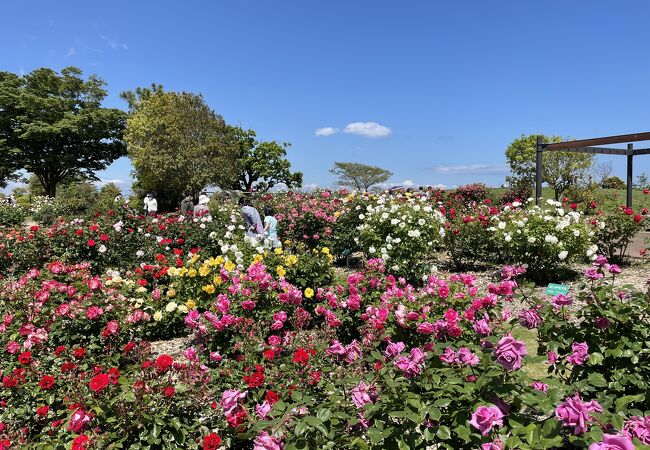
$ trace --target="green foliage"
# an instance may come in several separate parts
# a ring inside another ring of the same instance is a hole
[[[232,189],[247,192],[254,190],[260,192],[265,192],[279,184],[284,184],[290,189],[302,187],[302,172],[291,172],[291,165],[286,156],[290,143],[279,144],[275,141],[265,142],[259,142],[255,140],[255,132],[251,130],[245,130],[239,127],[229,127],[231,145],[234,150],[237,161],[237,176],[231,185]]]
[[[22,77],[8,72],[0,72],[0,148],[3,152],[5,163],[17,170],[22,169],[35,175],[49,196],[54,197],[58,183],[78,178],[94,178],[94,172],[105,168],[116,159],[125,154],[125,146],[121,140],[127,116],[122,110],[100,107],[107,93],[104,88],[105,82],[92,74],[84,81],[81,70],[74,67],[66,67],[59,74],[53,70],[44,68],[37,69]]]
[[[602,181],[601,186],[604,189],[626,189],[626,184],[623,180],[616,176],[611,176],[606,178]]]
[[[596,240],[599,253],[605,256],[613,262],[621,262],[626,254],[627,248],[635,235],[644,229],[648,222],[648,218],[639,214],[635,214],[632,209],[621,207],[618,211],[592,219],[591,223],[596,236]]]
[[[183,92],[164,92],[160,90],[143,96],[138,100],[128,121],[125,137],[137,180],[134,186],[141,191],[155,193],[159,204],[159,210],[174,209],[187,191],[197,195],[206,185],[227,183],[235,176],[234,157],[229,146],[229,130],[222,117],[211,110],[200,95]]]
[[[333,168],[329,171],[340,178],[336,183],[341,186],[351,187],[362,192],[368,191],[373,185],[385,182],[394,174],[388,170],[373,166],[359,163],[349,162],[335,162]]]
[[[4,203],[0,203],[0,226],[19,226],[23,223],[26,218],[26,213],[25,209],[17,205],[11,205]]]

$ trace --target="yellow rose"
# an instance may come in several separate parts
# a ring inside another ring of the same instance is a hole
[[[282,278],[285,277],[286,273],[286,271],[282,265],[276,267],[276,272],[278,276]]]
[[[185,276],[187,274],[188,270],[186,267],[183,267],[179,269],[178,274],[181,277]]]
[[[210,272],[211,271],[210,267],[206,265],[202,265],[199,270],[199,274],[203,277],[207,276]]]
[[[153,316],[154,321],[160,321],[162,318],[162,312],[160,311],[156,311]]]
[[[255,254],[253,258],[253,264],[255,264],[263,261],[263,256],[259,254]]]
[[[220,285],[222,282],[222,280],[220,276],[216,275],[213,279],[213,284],[216,285]]]
[[[223,257],[220,254],[215,260],[216,264],[219,265],[223,265],[225,261]]]
[[[170,298],[172,298],[176,295],[176,291],[172,288],[169,288],[167,292],[167,296]]]
[[[192,278],[196,276],[197,272],[197,270],[193,267],[189,269],[187,275]]]
[[[213,294],[215,291],[215,287],[213,284],[209,284],[202,287],[202,290],[207,293],[209,294]]]
[[[230,260],[225,263],[224,268],[229,272],[233,271],[236,267],[235,264],[231,261]]]
[[[327,247],[323,247],[321,251],[325,254],[329,254],[330,253],[330,249]]]
[[[314,290],[311,288],[306,288],[304,292],[305,297],[308,298],[312,298],[314,295]]]
[[[281,248],[276,248],[274,251],[275,254],[277,255],[281,255],[283,251],[282,250]]]
[[[190,299],[186,301],[186,307],[189,309],[194,309],[196,305],[196,302],[194,300]]]

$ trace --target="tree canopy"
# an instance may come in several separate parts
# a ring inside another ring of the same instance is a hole
[[[255,190],[265,192],[277,185],[283,184],[290,188],[301,188],[303,176],[301,172],[291,172],[291,164],[286,157],[290,144],[286,143],[280,144],[274,141],[258,142],[254,131],[232,126],[230,130],[230,134],[237,161],[237,177],[231,185],[232,189],[247,191]]]
[[[83,80],[81,70],[74,67],[66,67],[60,73],[46,68],[37,69],[21,77],[9,72],[0,72],[0,151],[2,155],[4,173],[10,174],[21,169],[36,175],[48,195],[55,196],[57,184],[68,180],[81,178],[96,179],[94,172],[104,169],[116,159],[124,155],[126,151],[122,136],[126,121],[126,113],[118,109],[104,108],[100,105],[107,94],[104,88],[105,82],[93,74]]]
[[[594,158],[593,154],[554,151],[543,153],[543,165],[542,178],[554,191],[555,198],[559,199],[560,195],[570,187],[580,183],[594,163]],[[514,140],[507,148],[505,152],[507,161],[510,166],[513,176],[508,178],[511,184],[523,181],[532,185],[535,181],[537,136],[541,136],[544,143],[559,142],[567,140],[557,136],[534,135],[524,135]]]
[[[231,145],[229,130],[222,117],[211,110],[200,95],[183,92],[165,92],[161,89],[136,96],[125,134],[129,154],[135,170],[136,182],[133,186],[142,191],[151,191],[157,195],[160,207],[174,208],[186,192],[196,195],[208,185],[229,185],[235,177],[235,160]]]
[[[374,166],[351,162],[335,162],[333,168],[329,171],[340,178],[337,182],[340,186],[346,186],[355,188],[360,191],[366,191],[374,185],[385,182],[394,174],[388,170]]]

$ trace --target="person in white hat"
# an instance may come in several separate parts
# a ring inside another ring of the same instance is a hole
[[[198,217],[208,215],[209,213],[208,202],[209,204],[209,197],[203,193],[199,197],[198,203],[194,208],[193,213],[194,217]]]

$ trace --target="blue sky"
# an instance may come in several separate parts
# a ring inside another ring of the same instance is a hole
[[[650,2],[644,1],[427,1],[214,1],[161,1],[61,2],[24,0],[4,3],[0,31],[0,69],[23,74],[41,66],[59,69],[72,64],[107,81],[109,93],[105,105],[126,108],[118,93],[155,82],[169,89],[202,93],[209,105],[231,123],[255,129],[260,139],[292,142],[290,160],[295,168],[304,172],[305,184],[331,185],[333,178],[328,170],[336,160],[369,163],[393,170],[392,183],[457,185],[477,181],[499,186],[506,175],[504,148],[521,133],[541,133],[583,138],[650,130]],[[121,159],[100,175],[104,180],[121,180],[123,189],[128,189],[131,169],[128,159]],[[650,173],[650,156],[635,158],[636,170]],[[613,158],[614,173],[624,178],[625,158]]]

